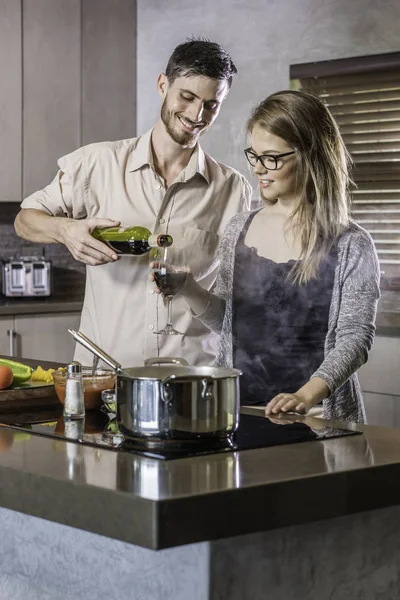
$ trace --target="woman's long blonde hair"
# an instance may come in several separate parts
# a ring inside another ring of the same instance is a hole
[[[300,262],[296,263],[292,273],[294,282],[302,284],[317,276],[322,259],[326,256],[335,241],[349,224],[350,212],[350,198],[349,189],[351,182],[348,171],[352,161],[347,151],[335,120],[323,102],[317,97],[305,92],[285,90],[271,95],[255,107],[247,123],[247,130],[250,135],[256,125],[285,141],[288,146],[296,150],[297,165],[296,172],[296,182],[301,200],[289,220],[300,237],[301,245]]]

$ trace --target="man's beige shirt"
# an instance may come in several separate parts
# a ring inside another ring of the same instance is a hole
[[[169,233],[173,236],[174,244],[185,247],[187,261],[199,283],[209,290],[216,278],[218,243],[227,223],[233,215],[250,207],[251,187],[244,177],[233,169],[218,163],[197,146],[187,166],[167,189],[154,168],[150,143],[151,131],[141,137],[119,141],[91,144],[61,158],[58,163],[60,169],[55,178],[44,190],[34,193],[22,202],[21,207],[38,209],[55,216],[64,216],[76,219],[91,218],[107,218],[119,220],[123,226],[136,225],[144,226],[154,233]],[[86,288],[80,330],[125,367],[142,365],[145,358],[163,356],[183,357],[194,365],[213,364],[217,342],[216,337],[192,315],[185,300],[179,297],[174,298],[172,305],[174,327],[185,334],[181,336],[154,335],[154,332],[165,325],[167,314],[165,302],[155,291],[149,276],[150,255],[139,257],[124,256],[114,263],[87,268]],[[85,364],[91,364],[91,354],[78,344],[74,358]]]

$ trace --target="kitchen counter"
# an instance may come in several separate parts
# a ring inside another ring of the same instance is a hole
[[[400,430],[365,426],[363,435],[237,452],[166,461],[152,459],[131,454],[73,444],[80,461],[79,475],[71,474],[69,455],[71,443],[43,438],[25,433],[23,437],[8,429],[0,429],[2,448],[0,456],[0,504],[5,507],[152,549],[157,549],[305,523],[400,504],[400,487],[393,488],[393,482],[400,476]],[[293,497],[305,508],[300,511],[288,510]],[[131,516],[129,528],[120,515],[126,510]],[[299,418],[306,423],[323,424],[321,419]],[[107,520],[102,519],[102,506],[107,506]],[[243,409],[250,414],[260,414],[256,409]],[[29,493],[25,492],[29,480]]]
[[[83,293],[75,294],[54,294],[48,298],[43,297],[41,298],[7,298],[0,295],[0,316],[50,313],[81,312],[83,304]]]
[[[0,598],[9,581],[5,576],[14,577],[12,585],[24,591],[24,576],[29,576],[30,600],[121,598],[195,600],[224,599],[239,600],[264,598],[267,585],[270,600],[391,598],[400,596],[397,566],[400,554],[397,527],[400,517],[400,430],[329,422],[310,417],[298,417],[312,428],[340,426],[362,430],[364,434],[326,440],[166,461],[45,438],[0,427],[0,528],[2,535],[0,553]],[[373,590],[383,590],[386,584],[389,595],[374,595]],[[242,409],[249,414],[261,414],[258,409]],[[137,595],[128,595],[134,580]]]

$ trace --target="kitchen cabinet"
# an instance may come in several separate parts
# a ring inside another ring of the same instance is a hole
[[[368,425],[373,425],[391,427],[400,427],[400,338],[383,336],[376,336],[367,363],[360,368],[358,375],[363,395]]]
[[[391,427],[400,428],[400,395],[381,394],[370,392],[363,392],[363,397],[366,411],[367,423],[371,425],[386,427]]]
[[[0,163],[0,201],[11,202],[20,202],[22,193],[21,184],[22,138],[22,42],[21,19],[21,2],[16,0],[0,0],[0,71],[1,75],[0,96],[0,145],[2,152]]]
[[[80,4],[80,0],[32,0],[23,3],[22,25],[23,31],[23,80],[24,100],[23,123],[23,162],[22,166],[23,198],[44,187],[53,179],[57,171],[57,159],[80,146]]]
[[[13,353],[10,350],[10,335],[12,335],[14,324],[14,320],[12,316],[5,317],[0,317],[0,355],[9,355]]]
[[[72,360],[75,346],[75,342],[68,332],[68,328],[79,329],[80,317],[80,312],[30,315],[16,315],[9,317],[0,317],[0,353],[4,355],[10,355],[10,338],[6,331],[14,330],[13,349],[13,356],[66,363]]]
[[[136,63],[136,0],[28,0],[0,0],[0,71],[2,75],[0,90],[0,147],[4,149],[0,166],[0,202],[16,202],[47,185],[57,173],[57,159],[83,145],[98,141],[124,139],[135,135]]]
[[[383,336],[376,336],[367,363],[361,367],[358,373],[361,386],[363,392],[370,392],[382,394],[398,395],[400,398],[400,338]]]

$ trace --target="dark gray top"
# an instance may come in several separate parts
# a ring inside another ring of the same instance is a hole
[[[351,222],[350,226],[337,241],[338,260],[335,272],[327,333],[324,346],[324,360],[312,376],[317,376],[325,381],[330,391],[330,395],[323,403],[324,417],[344,421],[365,422],[365,413],[361,392],[356,372],[366,361],[374,339],[377,305],[380,294],[379,288],[380,270],[377,255],[371,236],[358,224]],[[209,293],[209,301],[206,310],[197,317],[211,329],[221,334],[216,364],[222,366],[233,366],[232,319],[232,293],[235,259],[235,250],[238,238],[248,218],[251,213],[241,213],[229,221],[220,245],[219,252],[220,265],[214,293]]]
[[[247,231],[256,213],[252,213],[247,220],[236,245],[233,293],[233,347],[235,367],[242,372],[240,379],[240,403],[247,405],[264,405],[281,392],[294,393],[307,382],[323,360],[325,339],[328,327],[328,321],[337,256],[336,247],[332,248],[320,265],[318,276],[301,285],[293,285],[289,275],[297,261],[293,260],[278,263],[257,254],[256,248],[250,248],[244,242]]]

